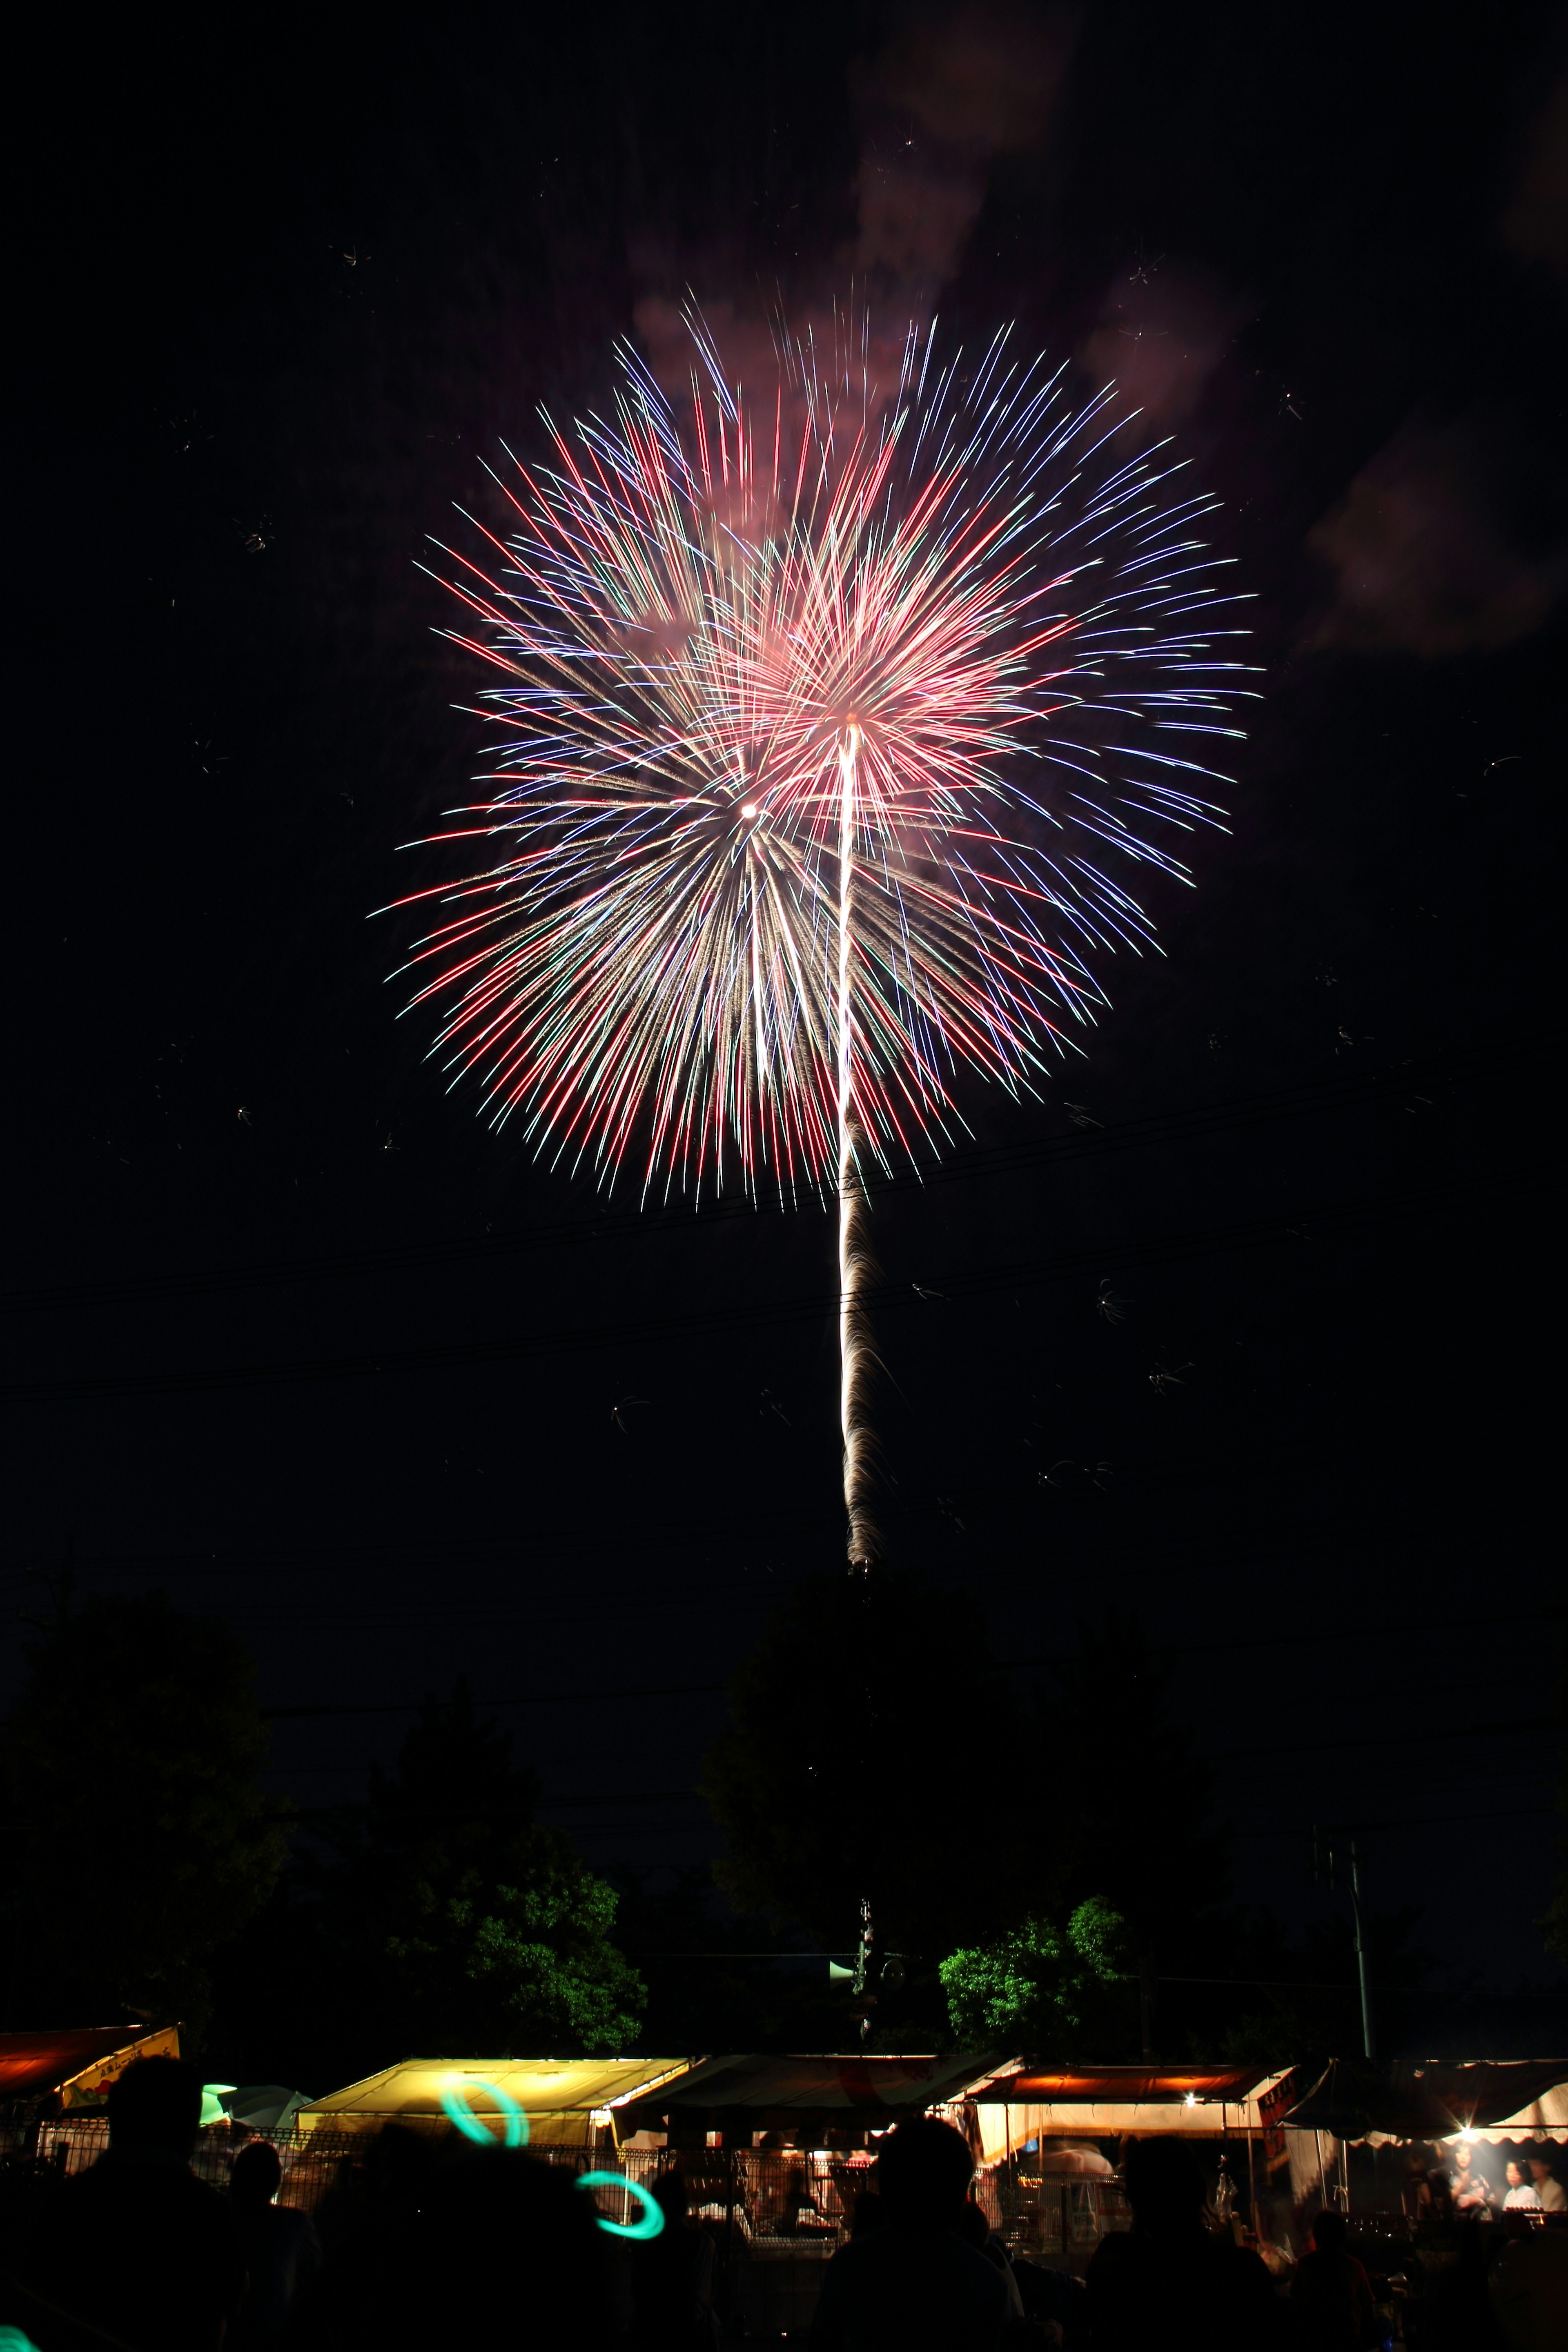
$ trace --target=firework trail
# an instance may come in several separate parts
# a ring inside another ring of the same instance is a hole
[[[1201,739],[1226,735],[1242,673],[1214,559],[1194,530],[1214,501],[1184,490],[1169,446],[1142,446],[1108,390],[1075,412],[1058,371],[1014,356],[1005,332],[971,364],[911,331],[886,383],[879,383],[865,327],[831,355],[784,338],[763,397],[730,383],[700,320],[692,319],[692,385],[678,404],[626,349],[613,411],[550,433],[550,462],[495,478],[511,509],[504,540],[478,524],[483,559],[443,549],[472,626],[446,633],[498,673],[479,712],[499,730],[486,795],[437,840],[486,843],[482,870],[398,902],[441,901],[442,919],[414,949],[415,1003],[440,1006],[437,1051],[479,1081],[497,1122],[519,1115],[534,1147],[613,1179],[630,1163],[648,1185],[837,1186],[845,1488],[852,1562],[875,1557],[869,1494],[867,1172],[959,1125],[952,1084],[964,1066],[1032,1092],[1102,1001],[1090,960],[1152,942],[1151,920],[1110,868],[1113,859],[1188,878],[1172,844],[1217,815]]]

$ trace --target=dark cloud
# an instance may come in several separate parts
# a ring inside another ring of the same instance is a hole
[[[1161,264],[1142,264],[1120,274],[1105,293],[1100,320],[1079,354],[1083,367],[1097,386],[1114,378],[1129,408],[1141,409],[1161,425],[1176,423],[1191,411],[1227,347],[1241,316],[1241,306],[1207,276],[1196,270]]]
[[[1488,442],[1501,428],[1474,417],[1439,425],[1412,418],[1361,471],[1337,506],[1309,534],[1309,544],[1333,572],[1333,600],[1309,633],[1310,646],[1343,645],[1373,650],[1405,650],[1433,658],[1500,646],[1531,633],[1547,616],[1568,576],[1563,552],[1532,557],[1519,551],[1498,515]]]
[[[1076,13],[1066,7],[1043,11],[1000,5],[972,5],[908,30],[879,55],[859,91],[863,127],[855,268],[879,291],[895,292],[919,311],[955,271],[984,199],[989,164],[998,155],[1031,148],[1042,139],[1071,53]]]
[[[1505,245],[1524,258],[1546,263],[1559,277],[1568,279],[1568,74],[1560,75],[1529,132],[1521,168],[1500,226]]]
[[[928,319],[942,287],[954,275],[984,203],[991,163],[1000,155],[1026,151],[1041,142],[1070,58],[1078,16],[1070,6],[1031,8],[983,0],[901,30],[865,68],[856,90],[861,130],[854,234],[775,310],[764,292],[735,299],[736,259],[730,248],[678,254],[667,238],[644,229],[628,240],[628,261],[645,290],[634,308],[635,338],[657,381],[677,399],[690,387],[694,353],[686,318],[689,287],[730,381],[774,398],[781,337],[813,345],[829,374],[864,375],[871,410],[896,390],[909,326]],[[785,427],[800,423],[786,390]]]

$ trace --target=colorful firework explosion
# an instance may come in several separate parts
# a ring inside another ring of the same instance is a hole
[[[1164,446],[1141,447],[1108,390],[1075,413],[1058,371],[1015,359],[1004,332],[972,370],[911,331],[885,393],[869,365],[869,341],[829,369],[810,342],[779,342],[776,380],[760,408],[730,382],[699,319],[687,420],[628,350],[612,416],[552,433],[553,460],[500,484],[516,520],[487,563],[447,551],[477,634],[447,633],[501,673],[482,710],[502,731],[489,796],[446,839],[489,844],[483,871],[428,892],[452,910],[414,952],[451,1065],[477,1074],[498,1118],[521,1112],[531,1141],[611,1177],[633,1159],[645,1181],[836,1182],[839,1202],[841,1412],[851,1562],[876,1556],[869,1498],[865,1166],[948,1129],[960,1068],[1033,1088],[1100,999],[1090,957],[1151,940],[1149,918],[1108,867],[1113,857],[1187,877],[1166,842],[1217,817],[1195,739],[1226,735],[1243,665],[1227,657],[1215,560],[1194,533],[1211,499],[1180,493],[1180,467]]]
[[[492,1110],[611,1177],[630,1160],[646,1180],[831,1181],[839,1160],[841,1076],[861,1148],[879,1158],[947,1128],[959,1066],[1027,1087],[1047,1073],[1059,1038],[1092,1018],[1095,951],[1146,944],[1152,926],[1111,869],[1119,860],[1186,877],[1168,843],[1216,816],[1195,739],[1226,734],[1242,665],[1226,657],[1217,562],[1193,533],[1211,499],[1179,494],[1180,468],[1165,448],[1142,449],[1107,392],[1074,414],[1058,372],[1013,359],[1004,333],[972,368],[911,333],[885,394],[860,362],[826,371],[812,348],[781,342],[779,378],[760,408],[730,384],[699,321],[690,398],[678,408],[629,351],[612,417],[554,432],[549,467],[517,466],[509,539],[483,530],[490,562],[452,553],[452,586],[478,627],[447,633],[500,673],[481,705],[502,736],[484,801],[438,840],[486,842],[483,870],[427,892],[448,910],[413,956],[450,1064],[478,1076]],[[848,1071],[840,1072],[840,993],[853,1002]]]

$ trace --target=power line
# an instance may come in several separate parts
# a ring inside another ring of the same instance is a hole
[[[1561,1717],[1543,1716],[1444,1730],[1444,1742],[1515,1735],[1563,1727]],[[1299,1739],[1290,1744],[1312,1755],[1321,1751],[1415,1744],[1430,1734],[1407,1730],[1396,1733],[1366,1735],[1331,1740]],[[1210,1753],[1205,1759],[1209,1762],[1223,1762],[1278,1755],[1282,1743],[1277,1739],[1267,1747]]]
[[[710,1684],[657,1686],[618,1691],[603,1689],[517,1694],[496,1699],[475,1700],[475,1706],[489,1711],[521,1706],[567,1704],[579,1705],[612,1703],[621,1699],[721,1695],[726,1685]],[[421,1711],[426,1700],[405,1702],[380,1702],[345,1706],[320,1705],[267,1708],[260,1711],[268,1720],[410,1714]]]
[[[1563,1809],[1552,1805],[1489,1809],[1461,1813],[1440,1813],[1393,1816],[1379,1820],[1340,1824],[1319,1824],[1320,1829],[1331,1829],[1342,1832],[1352,1830],[1363,1832],[1412,1827],[1448,1827],[1473,1822],[1519,1818],[1549,1818],[1560,1813]],[[1281,1840],[1305,1839],[1308,1832],[1304,1826],[1288,1830],[1273,1828],[1227,1829],[1226,1835],[1238,1838]]]
[[[217,1393],[244,1389],[469,1368],[677,1338],[711,1337],[837,1316],[841,1295],[833,1292],[595,1326],[566,1326],[548,1332],[405,1348],[390,1347],[342,1355],[167,1372],[112,1374],[6,1384],[0,1392],[5,1402],[69,1402],[190,1392]],[[1139,1241],[1099,1244],[1071,1251],[931,1277],[949,1299],[1041,1285],[1108,1265],[1133,1267],[1283,1241],[1323,1237],[1388,1221],[1477,1207],[1510,1193],[1544,1189],[1555,1172],[1528,1167],[1288,1211],[1269,1217],[1228,1223]],[[908,1284],[883,1284],[867,1295],[866,1305],[875,1312],[918,1304]]]
[[[773,1209],[747,1195],[702,1206],[564,1221],[540,1226],[179,1273],[32,1286],[0,1295],[0,1316],[89,1306],[113,1307],[404,1272],[668,1231],[689,1232]],[[1426,1086],[1454,1082],[1478,1069],[1493,1080],[1517,1065],[1560,1059],[1563,1048],[1554,1038],[1509,1053],[1444,1053],[1363,1071],[1341,1073],[1187,1110],[1168,1112],[1061,1136],[957,1151],[948,1159],[902,1173],[868,1176],[868,1189],[880,1195],[1225,1133],[1312,1113],[1394,1100]],[[817,1195],[826,1206],[837,1189],[824,1185]]]
[[[709,1684],[623,1689],[523,1694],[474,1702],[478,1706],[496,1710],[534,1705],[609,1705],[635,1699],[724,1696],[727,1685]],[[1265,1747],[1228,1751],[1196,1751],[1200,1761],[1218,1763],[1278,1755],[1282,1746],[1300,1747],[1314,1753],[1414,1743],[1426,1733],[1406,1730],[1395,1733],[1305,1741],[1276,1739]],[[418,1713],[424,1701],[262,1709],[267,1719],[340,1718]],[[1560,1717],[1541,1717],[1467,1727],[1444,1733],[1447,1741],[1510,1736],[1563,1727]],[[329,1767],[300,1765],[295,1770],[360,1769],[361,1766]]]
[[[633,1533],[585,1534],[576,1519],[542,1528],[525,1538],[430,1538],[276,1545],[152,1552],[100,1562],[95,1573],[112,1567],[140,1575],[220,1572],[219,1562],[276,1572],[278,1561],[302,1563],[296,1572],[307,1574],[306,1562],[416,1558],[518,1564],[542,1554],[567,1552],[574,1558],[678,1545],[686,1549],[731,1535],[736,1527],[800,1529],[841,1524],[841,1505],[826,1499],[810,1506],[747,1511],[727,1510],[702,1516],[688,1513],[658,1521],[639,1520]],[[1168,1561],[1186,1549],[1231,1558],[1311,1546],[1321,1539],[1312,1530],[1290,1529],[1279,1534],[1194,1538],[1170,1543],[1163,1556]],[[892,1522],[928,1519],[938,1507],[913,1487],[884,1499],[881,1516]],[[1005,1490],[994,1477],[977,1485],[943,1485],[947,1498],[973,1506],[983,1497],[1008,1491],[1014,1499],[1038,1499],[1036,1486]],[[989,1591],[1033,1589],[1036,1578],[986,1580]],[[1142,1540],[1101,1546],[1104,1556],[1144,1555]],[[0,1566],[12,1573],[36,1569],[37,1559],[11,1558]],[[660,1589],[695,1595],[720,1590],[711,1580],[708,1584]],[[596,1618],[601,1608],[580,1612]],[[768,1569],[742,1573],[773,1574]]]
[[[1528,1622],[1552,1625],[1564,1614],[1561,1607],[1545,1604],[1510,1612],[1496,1612],[1392,1626],[1355,1628],[1357,1640],[1370,1641],[1396,1636],[1405,1640],[1418,1633],[1434,1633]],[[1173,1643],[1152,1641],[1146,1646],[1165,1657],[1246,1651],[1316,1643],[1343,1643],[1347,1630],[1342,1624],[1321,1630],[1300,1630],[1282,1636],[1254,1636],[1194,1643]],[[992,1671],[1024,1670],[1073,1663],[1072,1657],[1059,1653],[996,1662]]]

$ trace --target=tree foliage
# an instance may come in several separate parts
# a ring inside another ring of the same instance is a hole
[[[647,1994],[640,1979],[612,1940],[617,1901],[614,1888],[589,1869],[563,1833],[531,1820],[538,1788],[533,1774],[514,1765],[508,1737],[478,1714],[464,1685],[447,1700],[427,1699],[391,1771],[373,1771],[368,1803],[348,1814],[305,1874],[316,1938],[353,1987],[357,2032],[366,2041],[379,2032],[382,2047],[501,2055],[613,2052],[634,2041]]]
[[[1116,1984],[1125,1970],[1125,1921],[1107,1902],[1092,1896],[1076,1906],[1063,1928],[1037,1915],[982,1945],[957,1949],[940,1964],[939,1976],[948,2000],[950,2027],[959,2047],[1026,2049],[1046,2058],[1070,2053],[1107,2011],[1103,1990]]]
[[[12,1990],[13,2021],[25,2014],[44,2024],[129,2004],[199,2029],[207,1999],[206,1965],[216,1948],[245,1928],[270,1895],[283,1858],[284,1841],[258,1783],[268,1737],[254,1689],[254,1666],[245,1645],[217,1621],[184,1613],[157,1595],[93,1596],[68,1609],[30,1650],[26,1683],[4,1731],[6,1799],[17,1863],[19,1978]]]

